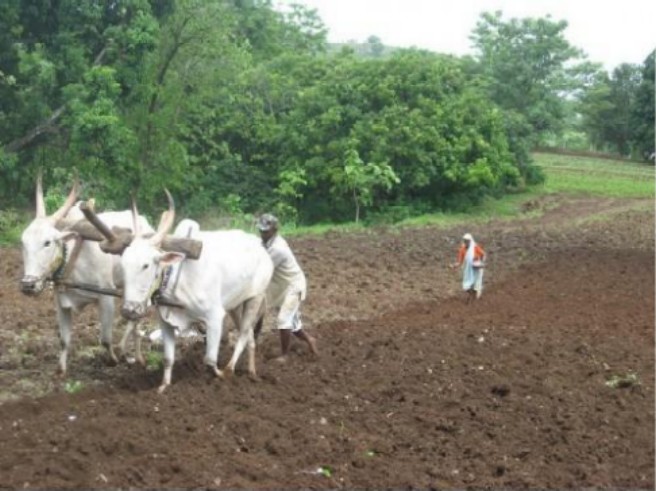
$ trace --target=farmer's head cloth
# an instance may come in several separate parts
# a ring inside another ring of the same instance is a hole
[[[269,231],[273,229],[277,229],[278,225],[278,219],[272,214],[267,213],[260,216],[258,220],[257,225],[258,230],[264,232]]]

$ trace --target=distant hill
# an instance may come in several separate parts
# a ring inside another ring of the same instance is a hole
[[[370,36],[366,42],[360,42],[353,40],[348,41],[344,43],[328,43],[328,54],[334,54],[339,52],[344,48],[352,49],[356,55],[365,58],[384,58],[403,48],[384,45],[376,36]]]

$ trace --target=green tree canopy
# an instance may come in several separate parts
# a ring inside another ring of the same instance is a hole
[[[582,62],[584,58],[582,51],[571,45],[564,36],[567,21],[555,21],[548,17],[504,20],[501,12],[482,14],[471,36],[476,50],[481,72],[485,78],[491,99],[503,109],[521,115],[531,127],[533,140],[537,142],[542,135],[561,131],[565,115],[564,100],[563,96],[580,88],[590,73],[598,70],[597,66]]]

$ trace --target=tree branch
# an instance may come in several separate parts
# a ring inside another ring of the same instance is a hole
[[[66,108],[66,104],[63,104],[52,113],[52,115],[32,129],[25,135],[8,143],[4,148],[5,153],[16,153],[29,145],[39,136],[43,134],[55,132],[55,127],[56,123],[64,112]],[[107,47],[104,47],[96,57],[93,63],[93,67],[99,65],[107,52]]]

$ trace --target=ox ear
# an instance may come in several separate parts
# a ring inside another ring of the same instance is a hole
[[[170,266],[181,262],[186,259],[186,255],[181,253],[175,252],[164,252],[159,256],[158,261],[162,266]]]

